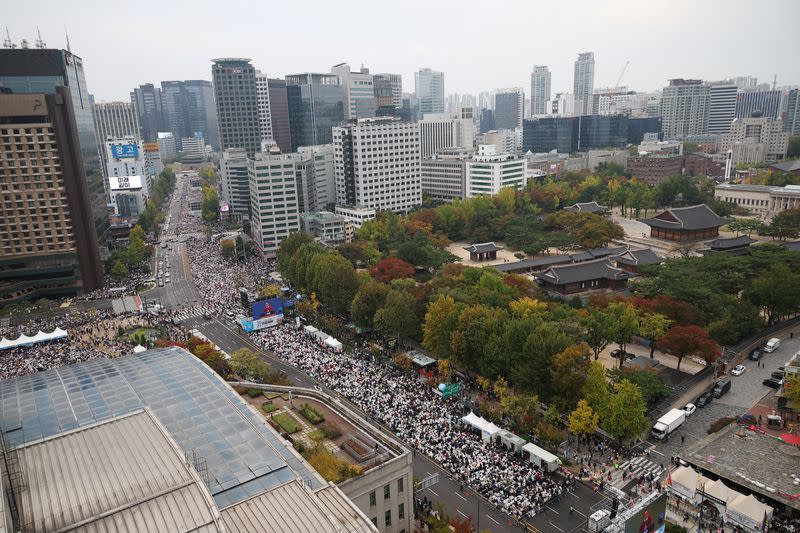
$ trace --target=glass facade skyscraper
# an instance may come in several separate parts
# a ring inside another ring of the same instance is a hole
[[[312,146],[332,143],[332,128],[341,124],[345,117],[345,100],[343,88],[339,83],[339,77],[331,74],[306,73],[286,76],[287,92],[290,129],[293,150],[306,146]]]
[[[231,148],[243,148],[250,157],[261,151],[261,133],[258,109],[255,69],[247,58],[222,58],[213,60],[212,75],[218,123],[220,149],[225,150]]]
[[[156,142],[158,138],[158,132],[163,131],[162,100],[160,88],[155,87],[152,83],[141,85],[133,90],[130,94],[131,99],[137,112],[140,126],[142,139],[146,142]]]
[[[444,74],[438,71],[434,71],[429,68],[424,68],[415,73],[415,86],[416,96],[419,101],[419,112],[422,117],[426,114],[445,112],[444,95]]]
[[[185,81],[161,81],[162,109],[165,130],[173,133],[179,144],[182,138],[195,138],[197,132],[201,133],[206,143],[219,150],[219,134],[212,82],[203,80],[187,80]]]
[[[5,88],[14,93],[36,93],[55,94],[56,87],[65,86],[69,88],[79,141],[79,148],[83,161],[93,219],[101,247],[108,237],[109,221],[107,211],[108,198],[98,152],[95,128],[90,99],[85,78],[82,59],[68,51],[55,49],[0,49],[0,88]]]
[[[560,153],[569,153],[594,149],[626,146],[628,129],[628,118],[624,115],[587,115],[572,117],[550,117],[534,119],[524,121],[523,130],[523,152],[543,153],[556,150]]]

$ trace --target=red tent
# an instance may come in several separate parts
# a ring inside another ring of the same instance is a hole
[[[800,435],[796,435],[788,433],[780,434],[780,438],[783,442],[797,446],[800,446]]]

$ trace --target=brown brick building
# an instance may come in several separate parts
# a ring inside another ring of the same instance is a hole
[[[663,154],[653,154],[649,155],[632,156],[627,158],[627,162],[626,171],[634,177],[651,185],[654,185],[670,177],[683,174],[684,162],[685,160],[683,155]]]
[[[0,94],[0,237],[0,305],[38,298],[74,295],[100,287],[102,283],[102,267],[86,182],[77,129],[68,87],[57,87],[54,94]]]

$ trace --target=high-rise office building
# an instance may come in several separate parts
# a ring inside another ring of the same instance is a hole
[[[398,74],[381,73],[373,75],[375,102],[376,109],[391,107],[398,109],[402,107],[402,76]]]
[[[298,153],[307,164],[306,172],[308,192],[304,211],[311,212],[330,210],[332,205],[336,203],[336,188],[333,144],[315,146],[304,147],[298,148]]]
[[[285,80],[268,78],[269,104],[272,137],[274,142],[278,145],[282,153],[289,153],[293,151],[292,143],[287,91]]]
[[[258,108],[259,119],[261,131],[261,135],[262,147],[274,143],[269,96],[269,79],[267,75],[257,70],[256,73],[256,84]]]
[[[98,150],[101,155],[101,164],[104,177],[109,175],[106,158],[102,156],[105,152],[105,144],[109,139],[126,138],[140,139],[140,128],[137,114],[132,102],[110,102],[108,103],[96,103],[92,106],[92,110],[98,144]]]
[[[178,149],[183,151],[181,140],[185,138],[195,139],[201,137],[215,149],[219,149],[219,132],[217,112],[214,101],[214,90],[211,82],[204,80],[188,80],[184,81],[161,81],[162,107],[162,113],[164,125],[163,131],[171,131],[178,141]]]
[[[416,96],[419,101],[419,112],[421,115],[445,112],[445,101],[444,78],[444,72],[434,71],[429,68],[424,68],[415,73],[415,88]]]
[[[701,80],[683,79],[671,79],[667,87],[663,88],[660,104],[664,140],[669,140],[689,135],[705,134],[708,130],[709,110],[710,86],[705,84]]]
[[[531,116],[538,116],[547,114],[547,104],[551,98],[551,72],[547,66],[543,66],[535,65],[531,77],[531,91],[530,95],[531,105]]]
[[[736,109],[735,114],[736,118],[748,118],[755,112],[760,112],[762,116],[770,118],[774,120],[781,118],[781,112],[783,95],[783,91],[777,90],[759,91],[750,90],[746,91],[738,91],[736,99]]]
[[[432,156],[441,148],[462,148],[471,149],[473,144],[474,131],[471,108],[459,108],[452,116],[447,114],[427,114],[417,123],[419,127],[420,155],[424,158]]]
[[[465,198],[465,162],[473,153],[471,149],[453,148],[441,148],[431,157],[422,159],[420,172],[422,193],[433,199],[451,201]]]
[[[594,84],[594,76],[595,62],[593,52],[578,53],[578,58],[574,65],[574,72],[573,93],[575,101],[575,115],[588,115],[592,113],[592,103]]]
[[[520,88],[499,89],[495,95],[495,106],[494,110],[495,124],[497,129],[506,129],[513,130],[522,127],[522,123],[524,116],[524,91]]]
[[[292,149],[296,151],[299,147],[326,144],[330,144],[332,140],[332,128],[338,125],[345,119],[345,95],[338,76],[333,74],[305,73],[286,76],[288,105]]]
[[[250,194],[250,211],[251,233],[257,248],[266,257],[275,257],[281,241],[293,232],[299,231],[301,227],[300,212],[298,200],[298,172],[302,172],[302,158],[297,154],[280,154],[275,150],[269,153],[259,152],[252,158],[248,158],[248,170]]]
[[[419,130],[417,124],[402,121],[392,117],[380,117],[373,119],[362,119],[334,128],[333,137],[337,198],[339,204],[393,211],[399,213],[406,213],[421,203],[420,158]]]
[[[484,109],[486,108],[480,110],[479,127],[479,133],[483,134],[496,128],[496,124],[494,116],[494,111],[491,109]]]
[[[800,136],[800,89],[793,89],[788,92],[786,109],[786,121],[784,125],[784,131],[788,132],[793,136]]]
[[[102,267],[88,189],[83,167],[79,132],[72,106],[73,99],[67,86],[45,87],[53,93],[0,94],[0,142],[4,147],[5,164],[0,166],[0,194],[5,200],[0,205],[0,305],[46,297],[50,298],[67,296],[91,291],[102,286]]]
[[[227,206],[229,215],[233,221],[239,222],[249,219],[250,207],[250,189],[247,154],[243,148],[233,148],[224,151],[220,157],[221,207]]]
[[[82,59],[66,50],[50,49],[24,49],[0,49],[0,88],[5,88],[14,93],[38,93],[55,94],[55,89],[61,85],[69,88],[69,95],[72,101],[72,110],[77,128],[78,147],[82,157],[89,195],[91,211],[101,248],[101,255],[106,255],[109,223],[107,212],[108,197],[101,166],[88,88],[87,88]]]
[[[560,153],[569,153],[573,152],[616,147],[621,148],[626,146],[628,131],[628,118],[623,115],[612,115],[608,116],[595,115],[560,117],[546,117],[524,121],[522,151],[527,152],[541,153],[556,150]]]
[[[141,131],[140,136],[146,142],[155,142],[158,138],[158,132],[163,130],[162,102],[161,89],[150,83],[135,88],[130,94],[131,100],[137,113]]]
[[[728,132],[736,115],[737,89],[736,85],[729,83],[711,83],[709,89],[709,101],[708,124],[707,133],[719,134]]]
[[[366,118],[374,117],[376,109],[374,84],[373,77],[369,72],[369,69],[362,66],[358,72],[352,72],[347,63],[341,63],[331,67],[331,73],[338,76],[342,87],[345,99],[345,119]]]
[[[501,153],[495,145],[479,145],[477,153],[465,162],[465,196],[469,198],[486,195],[492,196],[498,194],[501,189],[509,187],[518,190],[524,188],[526,181],[526,160],[507,153]]]
[[[421,117],[420,112],[419,99],[413,94],[403,94],[403,104],[400,110],[399,115],[402,120],[409,122],[417,122]]]
[[[213,60],[212,75],[217,114],[221,150],[232,148],[244,148],[249,156],[261,151],[261,136],[258,107],[255,71],[248,58],[222,58]]]
[[[177,142],[172,132],[158,132],[157,137],[157,142],[162,160],[169,160],[177,158]]]
[[[573,95],[568,93],[556,93],[550,103],[550,110],[549,114],[553,115],[572,116],[576,114],[575,100]]]
[[[746,118],[738,118],[733,121],[729,132],[720,136],[720,154],[726,154],[731,151],[734,166],[740,163],[756,164],[768,161],[776,161],[786,158],[790,134],[784,130],[782,121],[760,116],[755,116]]]

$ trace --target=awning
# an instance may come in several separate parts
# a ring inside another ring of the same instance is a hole
[[[796,435],[788,433],[780,434],[780,440],[786,443],[791,445],[800,446],[800,435]]]
[[[680,495],[690,499],[694,499],[697,489],[697,485],[701,475],[693,469],[689,467],[680,466],[673,471],[669,477],[670,482],[669,487],[675,492]]]
[[[773,508],[758,501],[752,494],[748,495],[738,494],[727,506],[726,513],[727,517],[732,521],[737,523],[754,531],[760,531],[766,517],[767,521],[772,516]]]
[[[64,330],[60,328],[56,328],[55,330],[49,333],[45,333],[39,330],[35,335],[31,336],[23,334],[13,340],[5,338],[0,339],[0,350],[9,349],[24,346],[29,346],[40,343],[69,337],[68,333]]]
[[[342,343],[336,339],[332,337],[327,337],[324,341],[324,343],[332,348],[336,351],[341,351],[342,349]]]

